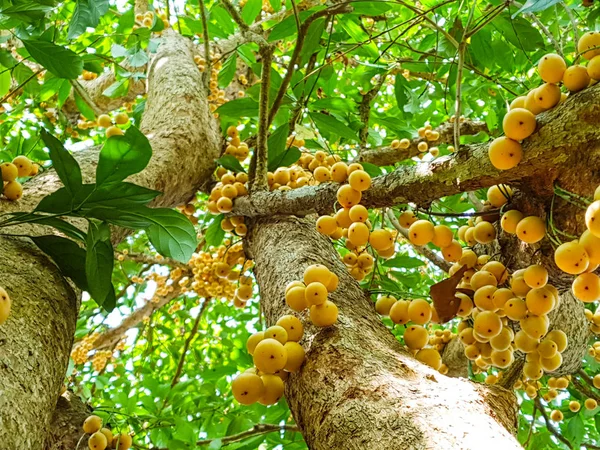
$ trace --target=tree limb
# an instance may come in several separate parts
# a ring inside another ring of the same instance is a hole
[[[368,137],[369,122],[371,107],[371,103],[380,91],[387,77],[387,73],[385,73],[380,75],[380,79],[374,87],[364,94],[361,102],[359,105],[359,116],[361,121],[364,125],[359,132],[359,138],[361,146],[366,146]]]
[[[535,397],[534,403],[540,412],[545,422],[547,428],[550,433],[554,435],[557,439],[564,443],[569,449],[573,449],[573,447],[569,440],[564,437],[554,425],[553,425],[544,408],[539,397]]]
[[[259,102],[259,113],[257,139],[254,158],[254,176],[251,187],[251,191],[255,192],[268,190],[268,182],[267,178],[268,166],[268,147],[267,143],[269,130],[269,97],[271,70],[272,60],[274,47],[270,45],[260,48],[260,54],[262,58],[262,69]]]

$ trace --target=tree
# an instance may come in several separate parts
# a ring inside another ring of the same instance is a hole
[[[84,0],[65,2],[4,1],[1,28],[7,31],[0,54],[0,74],[3,196],[2,207],[0,319],[0,441],[6,449],[83,449],[89,437],[80,427],[92,412],[116,435],[133,433],[135,448],[413,448],[480,448],[483,438],[495,448],[598,448],[596,335],[600,326],[595,310],[600,291],[597,265],[598,119],[600,52],[594,28],[600,8],[590,2],[363,2],[325,3],[309,1],[119,2]],[[270,377],[285,380],[285,400],[242,406],[233,398],[232,381],[257,361],[247,352],[246,341],[290,314],[302,319],[304,360],[297,373],[251,375],[264,387]],[[324,295],[338,312],[332,324],[318,321],[321,308],[293,311],[288,287],[316,263],[328,268]]]

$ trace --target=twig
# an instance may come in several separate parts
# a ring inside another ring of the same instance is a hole
[[[219,438],[222,444],[228,444],[246,439],[252,437],[270,433],[277,431],[285,431],[300,432],[299,426],[295,425],[262,424],[257,424],[252,429],[233,435],[221,438]],[[208,445],[217,439],[206,439],[195,442],[197,446]]]
[[[362,100],[359,106],[359,116],[361,121],[364,125],[360,131],[360,144],[364,147],[366,145],[368,137],[369,120],[371,108],[371,103],[375,97],[376,97],[384,83],[387,77],[387,73],[385,73],[380,75],[380,80],[375,86],[362,96]]]
[[[459,44],[454,37],[453,37],[441,27],[434,21],[425,14],[418,8],[402,0],[397,0],[398,3],[404,6],[414,12],[418,14],[423,15],[423,18],[428,22],[446,38],[454,47],[458,49]]]
[[[101,109],[97,106],[89,94],[77,80],[70,80],[71,84],[76,92],[93,111],[97,117],[103,113]]]
[[[309,28],[313,22],[319,18],[344,12],[349,12],[352,8],[347,4],[341,4],[317,12],[308,17],[301,25],[298,31],[296,43],[293,54],[287,67],[286,72],[272,105],[268,118],[268,124],[270,124],[275,116],[282,102],[293,75],[295,66],[298,64],[300,59],[302,50]]]
[[[595,400],[596,400],[596,402],[600,403],[600,396],[596,393],[588,386],[584,384],[578,379],[576,377],[572,377],[571,381],[576,388],[582,393],[586,395],[586,396]]]
[[[593,385],[593,380],[581,367],[577,372],[578,375],[586,381],[589,385]]]
[[[425,257],[435,265],[445,272],[448,273],[452,264],[446,261],[438,255],[432,250],[427,247],[423,246],[417,246],[412,244],[415,250],[415,251]],[[390,208],[387,212],[387,217],[390,222],[398,232],[408,240],[408,232],[403,228],[400,225],[392,210]]]
[[[476,24],[476,25],[471,31],[467,31],[466,34],[467,37],[471,37],[478,32],[503,12],[504,8],[509,4],[511,0],[506,0],[505,3],[500,5],[490,12],[483,20]]]
[[[0,104],[4,103],[5,101],[11,97],[27,84],[30,81],[43,71],[45,69],[39,69],[30,76],[16,87],[5,95],[1,100],[0,98]]]
[[[291,0],[292,6],[296,24],[297,32],[298,33],[299,33],[301,29],[301,25],[300,21],[299,12],[296,5],[295,0]]]
[[[245,23],[239,12],[235,6],[228,0],[221,0],[221,2],[225,8],[229,13],[234,21],[240,28],[244,33],[250,30],[249,25]]]
[[[208,29],[208,23],[207,18],[206,7],[203,0],[201,0],[200,12],[203,30],[203,35],[205,59],[206,69],[204,78],[205,88],[208,89],[210,82],[211,72],[211,68],[212,62],[210,56],[210,47]]]
[[[254,177],[252,181],[252,191],[268,190],[267,172],[268,170],[268,148],[267,144],[269,125],[269,98],[271,67],[274,47],[270,45],[259,48],[262,59],[262,68],[260,92],[259,103],[259,113],[257,137]]]
[[[117,252],[117,256],[123,256],[125,259],[140,263],[152,265],[164,265],[172,267],[178,267],[189,271],[189,266],[186,264],[171,258],[162,258],[154,257],[140,253],[130,253],[126,254]]]
[[[553,45],[558,53],[564,58],[563,50],[562,52],[562,47],[545,25],[532,13],[527,13],[526,16],[537,25],[542,32],[546,35]]]
[[[573,449],[572,445],[569,440],[566,439],[551,422],[547,414],[546,413],[539,397],[535,397],[534,404],[536,405],[544,419],[547,428],[550,433],[554,435],[557,439],[564,443],[569,449]]]
[[[526,439],[523,445],[523,448],[527,448],[532,435],[533,430],[536,419],[537,411],[538,409],[536,404],[534,403],[533,409],[532,418],[530,425],[528,434]]]
[[[573,29],[575,40],[575,42],[579,42],[580,36],[580,35],[575,18],[571,10],[566,4],[564,1],[560,1],[561,4],[565,9],[569,17]]]
[[[479,199],[477,197],[474,191],[468,191],[467,195],[477,212],[479,212],[483,211],[483,205]]]

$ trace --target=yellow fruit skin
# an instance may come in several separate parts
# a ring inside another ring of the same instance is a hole
[[[542,79],[548,83],[559,83],[562,79],[567,66],[564,60],[560,55],[551,53],[542,57],[538,65],[538,70]]]
[[[5,182],[15,181],[18,175],[18,169],[14,164],[10,163],[4,163],[0,165],[0,169],[2,174],[2,180]]]
[[[565,72],[563,76],[563,83],[566,89],[567,89],[571,92],[577,92],[582,90],[588,87],[590,81],[590,77],[585,67],[579,65],[575,65],[568,68]]]
[[[581,53],[584,58],[590,60],[594,57],[600,54],[600,33],[595,31],[585,33],[578,41],[577,48],[578,53]],[[593,50],[585,51],[592,48],[596,48]]]
[[[88,446],[90,450],[102,450],[106,449],[107,445],[107,440],[106,436],[98,431],[98,432],[93,433],[90,437],[88,441]]]
[[[90,415],[92,416],[87,417],[84,422],[82,427],[84,432],[88,434],[92,434],[98,432],[102,427],[102,420],[100,417],[95,415]]]
[[[545,223],[542,219],[536,216],[530,216],[521,220],[518,224],[516,229],[516,233],[520,240],[529,244],[536,243],[543,239],[546,233]]]
[[[127,434],[123,433],[119,435],[118,435],[113,438],[113,441],[112,446],[114,450],[128,450],[132,445],[132,437]]]
[[[267,338],[258,343],[254,351],[253,358],[255,366],[262,372],[271,374],[283,369],[286,363],[287,357],[284,346],[279,342],[273,339]]]
[[[585,218],[586,225],[589,231],[596,237],[600,238],[600,200],[596,200],[590,205],[588,207],[586,211]]]
[[[522,158],[522,147],[520,143],[514,140],[504,136],[497,138],[490,144],[488,151],[488,155],[493,166],[500,170],[508,170],[518,165]]]
[[[587,66],[587,71],[590,78],[594,80],[600,80],[600,55],[599,55],[597,56],[596,56],[590,60]]]
[[[16,157],[11,163],[16,166],[18,171],[18,176],[21,177],[29,176],[32,170],[33,166],[32,162],[25,156],[21,155]],[[8,179],[4,181],[9,181]]]
[[[6,322],[10,314],[11,306],[11,300],[7,293],[4,289],[0,287],[0,325]]]
[[[289,372],[297,372],[300,368],[303,362],[305,357],[305,353],[301,345],[296,342],[290,341],[285,344],[284,347],[287,353],[287,360],[284,369]]]
[[[337,321],[338,313],[338,309],[336,305],[328,300],[321,305],[311,306],[310,311],[310,318],[312,322],[315,326],[322,327],[327,327],[333,325]]]
[[[516,141],[520,141],[527,138],[535,131],[536,123],[535,115],[526,109],[522,108],[515,108],[506,114],[503,120],[503,128],[504,132],[507,137]]]

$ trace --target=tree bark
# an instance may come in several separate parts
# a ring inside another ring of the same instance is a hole
[[[310,264],[321,263],[338,274],[340,285],[329,297],[339,307],[340,315],[335,326],[320,329],[306,323],[303,345],[306,351],[306,360],[299,373],[291,375],[286,385],[286,398],[309,447],[313,449],[480,449],[483,441],[492,448],[515,449],[520,447],[513,435],[516,425],[517,404],[514,394],[499,387],[490,387],[444,376],[418,362],[405,352],[400,344],[381,322],[374,309],[373,303],[349,274],[329,240],[317,233],[312,219],[289,216],[256,219],[247,238],[247,247],[256,264],[255,271],[260,288],[262,307],[268,324],[274,324],[282,314],[291,314],[284,301],[285,284],[293,280],[301,280],[304,269]]]
[[[85,419],[92,413],[92,409],[85,405],[77,395],[70,391],[67,391],[59,397],[55,410],[52,416],[49,435],[46,443],[45,450],[72,450],[76,449],[79,442],[84,433],[82,429],[82,425]],[[85,448],[86,442],[80,444],[80,448]]]

